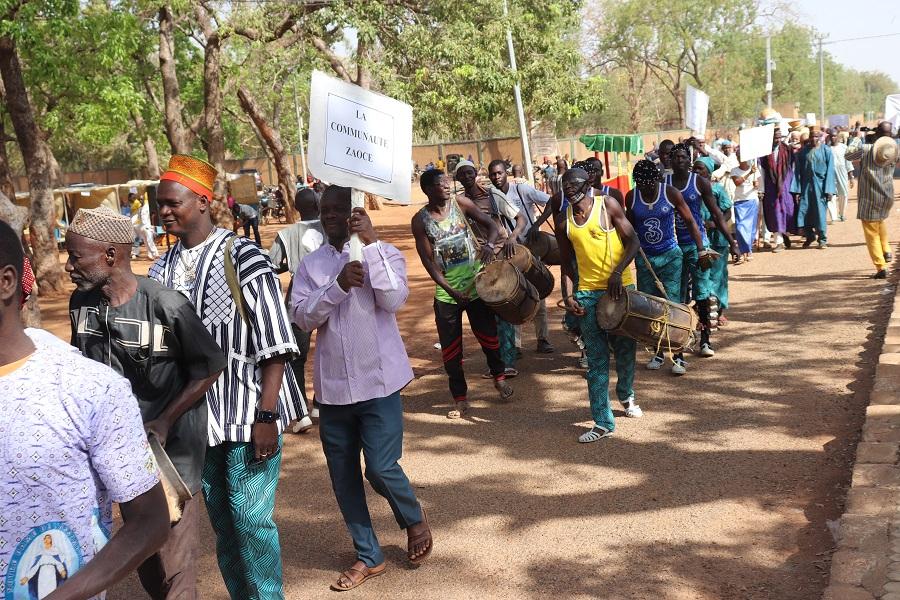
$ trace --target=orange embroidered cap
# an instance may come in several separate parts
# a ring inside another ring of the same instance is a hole
[[[217,174],[215,167],[206,161],[187,155],[175,154],[170,159],[166,172],[159,179],[173,181],[182,185],[199,195],[212,198],[214,184]]]

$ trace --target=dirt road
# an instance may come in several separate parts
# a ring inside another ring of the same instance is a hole
[[[495,598],[712,599],[817,599],[825,585],[832,539],[826,522],[839,516],[877,348],[893,287],[867,278],[872,272],[858,220],[835,224],[829,230],[830,248],[758,253],[751,263],[732,268],[730,324],[715,336],[717,357],[690,360],[688,375],[677,380],[667,372],[648,372],[639,365],[635,387],[645,417],[627,421],[617,405],[617,434],[599,443],[580,445],[575,440],[589,422],[585,383],[572,346],[559,328],[560,310],[552,309],[554,356],[534,355],[534,333],[527,327],[514,405],[498,405],[489,383],[478,377],[485,363],[469,333],[464,340],[475,411],[471,421],[449,421],[444,416],[450,404],[431,312],[432,285],[414,255],[408,225],[415,208],[388,207],[374,215],[381,237],[399,246],[407,254],[412,295],[399,320],[418,378],[405,390],[406,452],[402,462],[430,516],[437,544],[432,558],[419,569],[405,566],[405,535],[396,528],[386,502],[370,492],[373,517],[388,558],[388,573],[352,593],[354,598],[431,599]],[[333,598],[328,586],[339,570],[353,562],[352,548],[332,495],[317,434],[287,437],[277,513],[283,547],[286,597],[291,598]],[[203,599],[227,598],[215,562],[211,528],[204,522],[200,563]],[[46,324],[60,335],[68,335],[64,301],[45,303]],[[112,600],[142,597],[134,577],[110,592]],[[889,223],[894,240],[900,238],[900,225],[895,217]],[[269,240],[275,228],[264,228]]]

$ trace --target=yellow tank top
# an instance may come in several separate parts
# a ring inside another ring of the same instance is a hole
[[[579,290],[606,290],[609,277],[621,260],[625,252],[623,243],[614,227],[608,230],[603,227],[603,222],[607,221],[604,195],[599,195],[594,198],[594,204],[590,214],[583,225],[576,224],[571,205],[567,207],[567,235],[573,247],[577,261]],[[634,285],[634,278],[630,266],[623,271],[622,280],[623,285]]]

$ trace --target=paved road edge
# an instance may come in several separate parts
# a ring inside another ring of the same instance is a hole
[[[879,358],[854,465],[844,513],[841,517],[836,549],[831,562],[830,581],[822,600],[900,600],[900,292],[895,296],[892,312]]]

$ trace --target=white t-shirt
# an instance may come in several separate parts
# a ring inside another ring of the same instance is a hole
[[[739,166],[731,170],[731,177],[740,177],[744,178],[744,183],[740,185],[735,184],[734,199],[734,203],[750,200],[758,200],[758,195],[753,183],[757,180],[758,172],[753,172],[751,168],[743,169]]]

